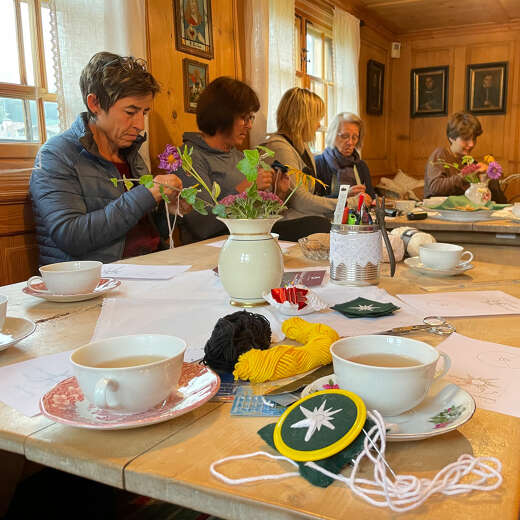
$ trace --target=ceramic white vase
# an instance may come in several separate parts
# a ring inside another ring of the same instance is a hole
[[[465,192],[465,197],[475,204],[482,204],[484,205],[491,200],[491,193],[488,187],[487,182],[481,182],[477,183],[471,183],[469,187]]]
[[[282,253],[277,240],[270,233],[272,226],[281,217],[254,219],[234,219],[218,218],[227,225],[230,235],[221,250],[218,265],[219,274],[223,287],[230,296],[232,305],[243,307],[252,307],[267,304],[262,296],[263,292],[280,286],[282,279],[284,267]]]

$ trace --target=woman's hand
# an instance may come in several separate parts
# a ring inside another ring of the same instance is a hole
[[[366,186],[362,184],[358,184],[350,187],[349,191],[349,195],[353,196],[357,195],[366,191]]]
[[[258,170],[257,182],[257,186],[259,190],[265,190],[273,188],[273,176],[274,172],[272,169],[268,170],[264,170],[261,166]]]
[[[289,192],[291,188],[291,183],[289,175],[277,169],[274,178],[275,194],[284,201]]]
[[[162,198],[160,191],[160,185],[162,185],[164,193],[169,199],[168,210],[171,214],[177,212],[182,215],[189,213],[193,208],[183,199],[179,195],[183,187],[182,182],[175,174],[162,174],[154,177],[154,181],[160,184],[156,184],[149,190],[158,203]]]
[[[371,206],[372,202],[372,199],[370,195],[366,193],[364,193],[364,204],[367,208]]]

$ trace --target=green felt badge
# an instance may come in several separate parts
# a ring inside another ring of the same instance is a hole
[[[400,308],[392,303],[385,303],[374,301],[359,297],[351,301],[332,306],[331,308],[350,318],[387,316],[391,314]]]

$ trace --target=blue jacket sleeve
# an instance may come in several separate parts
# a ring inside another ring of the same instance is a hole
[[[33,171],[30,181],[30,191],[33,203],[36,207],[37,219],[58,247],[72,256],[79,256],[107,245],[124,236],[137,224],[142,217],[156,207],[156,202],[148,189],[143,186],[138,186],[124,194],[110,183],[110,171],[105,176],[92,170],[80,182],[79,173],[73,164],[45,146],[39,152],[38,166]],[[85,192],[85,186],[94,188],[92,193]],[[88,209],[93,205],[100,207],[93,210]]]

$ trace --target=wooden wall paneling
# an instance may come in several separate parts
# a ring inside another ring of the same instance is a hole
[[[212,0],[212,10],[214,58],[209,60],[178,51],[175,47],[175,27],[172,0],[147,0],[147,11],[149,59],[151,71],[162,86],[162,91],[156,96],[150,118],[150,154],[153,170],[158,166],[157,156],[167,143],[181,145],[183,132],[197,130],[195,114],[184,112],[184,99],[182,69],[182,58],[193,59],[209,65],[209,81],[221,75],[225,75],[241,79],[242,73],[237,32],[240,25],[237,20],[237,0]]]
[[[38,258],[38,247],[34,233],[9,236],[0,236],[0,285],[5,285],[25,280],[31,276],[37,274]]]
[[[376,177],[391,175],[389,135],[390,106],[391,102],[390,89],[392,79],[390,54],[391,42],[368,27],[362,27],[361,32],[360,65],[359,72],[360,102],[360,116],[365,123],[366,133],[362,156],[369,166],[371,175],[374,179],[374,183],[377,184]],[[367,62],[372,59],[385,65],[384,78],[383,109],[383,115],[371,115],[366,113],[366,84]]]

